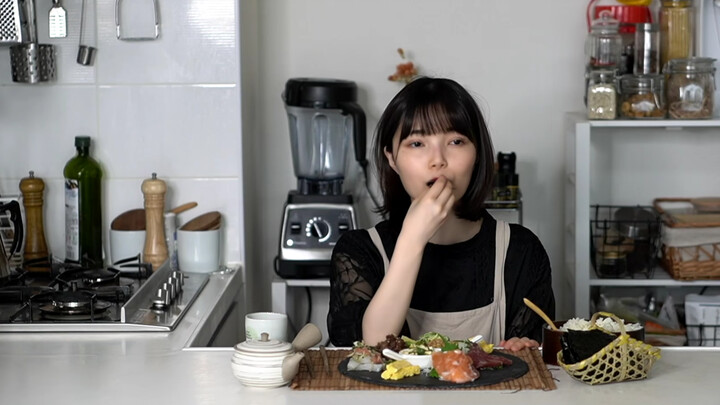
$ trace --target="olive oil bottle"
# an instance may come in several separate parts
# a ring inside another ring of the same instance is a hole
[[[103,173],[99,163],[90,156],[90,136],[76,136],[75,143],[77,154],[67,162],[64,169],[65,187],[65,227],[66,249],[66,262],[79,263],[84,266],[95,268],[103,266],[102,243],[102,226],[101,181]]]

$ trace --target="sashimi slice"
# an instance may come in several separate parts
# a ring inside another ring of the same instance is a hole
[[[480,376],[479,372],[473,367],[473,362],[471,358],[460,350],[443,352],[434,352],[432,355],[433,366],[442,380],[460,384],[473,381]]]

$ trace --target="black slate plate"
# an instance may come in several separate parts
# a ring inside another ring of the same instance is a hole
[[[527,363],[517,357],[494,350],[493,354],[499,355],[510,359],[514,362],[512,365],[497,369],[480,370],[480,377],[472,382],[460,384],[444,381],[434,378],[422,373],[418,375],[398,380],[385,380],[381,378],[381,372],[359,371],[347,371],[347,365],[350,358],[345,359],[339,364],[338,369],[340,373],[352,379],[379,385],[403,388],[424,388],[443,389],[466,388],[490,385],[518,378],[526,374],[529,370]]]

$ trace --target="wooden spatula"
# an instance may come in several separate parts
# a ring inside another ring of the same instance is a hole
[[[144,209],[133,209],[122,213],[115,218],[111,223],[111,229],[115,230],[130,231],[140,231],[146,229],[146,218]]]
[[[189,231],[203,231],[210,230],[214,228],[220,224],[221,219],[221,215],[218,211],[213,211],[201,215],[189,221],[179,228],[180,230]]]

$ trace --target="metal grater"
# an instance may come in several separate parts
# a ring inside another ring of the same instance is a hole
[[[54,3],[49,12],[49,38],[63,38],[67,36],[67,25],[66,10],[63,8],[60,0],[53,0],[53,4]]]
[[[0,45],[5,44],[15,44],[23,42],[23,38],[21,25],[20,8],[19,0],[0,0]]]

